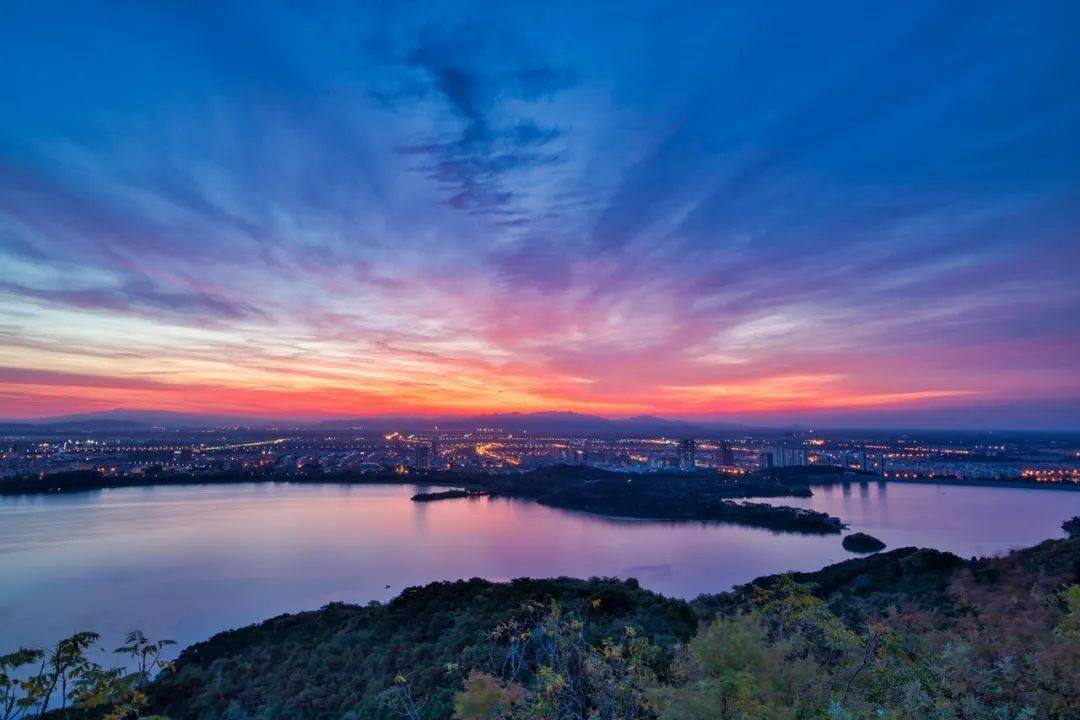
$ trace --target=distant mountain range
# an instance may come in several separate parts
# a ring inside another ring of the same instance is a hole
[[[707,420],[695,421],[675,420],[646,415],[616,419],[574,412],[499,413],[470,416],[406,416],[402,415],[356,416],[327,419],[295,418],[280,418],[117,408],[106,411],[66,415],[35,419],[0,421],[0,434],[53,433],[87,432],[96,433],[146,432],[156,430],[206,430],[232,428],[271,429],[288,428],[316,430],[357,429],[379,432],[390,430],[405,431],[429,430],[433,428],[454,429],[497,428],[508,432],[541,435],[571,435],[602,438],[648,436],[665,436],[671,438],[717,436],[752,431],[755,435],[782,434],[809,427],[804,423],[727,423]],[[856,435],[868,435],[883,432],[914,432],[929,436],[992,433],[999,439],[1037,431],[1011,430],[966,430],[922,429],[914,421],[907,427],[883,423],[879,426],[837,423],[814,423],[813,427],[829,427]],[[1075,430],[1045,431],[1074,440],[1078,434]]]
[[[157,428],[176,429],[218,428],[240,426],[263,427],[274,423],[258,418],[152,410],[143,410],[118,408],[113,410],[57,416],[30,420],[0,421],[0,428],[47,428],[52,430],[93,431],[147,430]]]
[[[656,435],[682,436],[723,428],[732,428],[738,426],[709,423],[695,423],[650,416],[639,416],[623,419],[612,419],[594,415],[569,412],[552,412],[518,413],[514,412],[450,418],[357,418],[322,421],[318,426],[328,428],[361,425],[368,427],[397,427],[401,426],[452,429],[497,428],[511,433],[587,435],[600,436]]]
[[[496,428],[513,433],[572,435],[604,437],[644,435],[691,436],[741,426],[716,423],[696,423],[643,415],[624,419],[612,419],[594,415],[568,412],[505,413],[460,417],[362,416],[322,420],[272,419],[252,417],[149,410],[116,409],[106,411],[0,423],[0,431],[106,432],[145,431],[154,429],[187,430],[238,427],[265,428],[282,426],[317,429],[356,428],[375,430],[398,429],[404,430]]]

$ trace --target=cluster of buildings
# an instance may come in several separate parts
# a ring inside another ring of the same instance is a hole
[[[609,438],[508,433],[497,428],[433,429],[414,432],[304,431],[278,436],[256,431],[149,432],[121,437],[93,435],[0,438],[0,477],[85,469],[106,473],[187,472],[273,472],[280,473],[394,471],[403,473],[442,470],[515,472],[553,464],[578,464],[626,472],[711,471],[740,474],[762,469],[814,466],[838,467],[878,475],[886,479],[958,478],[964,480],[1012,480],[1024,482],[1080,483],[1080,450],[1055,440],[989,444],[965,437],[921,439],[903,434],[880,437],[863,437],[841,434],[763,432],[723,438]]]

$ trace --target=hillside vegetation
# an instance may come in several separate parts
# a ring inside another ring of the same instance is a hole
[[[1069,539],[1053,540],[1001,557],[966,560],[935,550],[903,548],[843,562],[812,572],[764,577],[725,593],[700,597],[691,603],[665,598],[640,588],[634,580],[576,579],[441,582],[407,590],[387,604],[334,605],[223,633],[186,649],[174,664],[157,659],[168,641],[152,642],[135,632],[118,652],[134,660],[134,672],[99,666],[94,633],[79,633],[48,652],[23,649],[0,657],[0,720],[128,720],[169,717],[175,720],[315,719],[500,720],[849,720],[878,717],[893,720],[1080,720],[1080,540],[1071,521]]]
[[[535,622],[555,604],[567,608],[589,607],[583,639],[592,644],[623,635],[625,627],[632,627],[664,649],[654,661],[658,670],[671,666],[671,648],[692,638],[698,621],[688,603],[664,598],[641,589],[634,581],[594,579],[517,580],[502,584],[476,580],[437,583],[407,590],[385,605],[354,606],[335,603],[318,611],[275,618],[259,625],[221,634],[185,650],[173,671],[157,682],[153,699],[161,712],[177,719],[213,717],[324,718],[400,718],[398,676],[405,680],[413,696],[424,700],[423,718],[450,718],[455,696],[469,670],[497,666],[502,671],[507,647],[520,646],[519,633],[531,633]]]
[[[1080,538],[1047,542],[1003,557],[966,561],[944,552],[906,548],[836,564],[817,572],[765,577],[729,592],[684,603],[644,591],[632,581],[522,580],[500,585],[477,580],[412,588],[387,605],[336,605],[223,634],[190,648],[153,684],[152,706],[175,720],[221,718],[657,718],[828,718],[836,720],[872,717],[984,720],[1080,717]]]

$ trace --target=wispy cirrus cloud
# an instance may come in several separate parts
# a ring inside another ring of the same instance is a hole
[[[147,280],[139,280],[108,288],[62,289],[38,289],[0,281],[0,293],[81,309],[102,310],[147,314],[159,317],[163,315],[191,316],[193,322],[203,323],[263,316],[259,311],[249,305],[202,292],[165,290]]]
[[[0,31],[0,130],[0,367],[41,371],[43,382],[0,381],[0,413],[124,403],[177,406],[216,402],[244,412],[560,409],[709,416],[762,413],[919,412],[981,406],[995,424],[1008,421],[1007,406],[1080,397],[1076,371],[1080,260],[1075,92],[1074,10],[1058,4],[910,3],[882,8],[851,3],[834,13],[796,6],[625,3],[616,16],[582,4],[550,13],[447,0],[423,5],[240,4],[201,18],[199,8],[18,9]],[[123,387],[125,379],[152,380],[166,386]]]
[[[394,70],[386,88],[368,90],[372,97],[394,110],[415,109],[416,103],[443,103],[461,129],[436,133],[398,148],[402,156],[416,158],[416,168],[450,192],[445,202],[453,208],[478,213],[511,213],[516,191],[506,182],[507,178],[528,169],[559,161],[559,154],[550,145],[564,132],[556,125],[541,125],[527,114],[530,104],[541,102],[574,85],[578,79],[572,70],[553,66],[505,38],[495,39],[465,28],[432,25],[401,38],[401,58],[390,58]],[[518,215],[508,222],[527,223],[527,218]],[[515,112],[506,112],[507,105],[521,108]],[[515,47],[508,57],[501,53],[510,47]]]

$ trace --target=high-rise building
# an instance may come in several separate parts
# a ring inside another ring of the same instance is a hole
[[[429,467],[436,469],[441,467],[441,461],[439,451],[438,435],[436,431],[432,436],[430,444],[430,454]]]
[[[682,470],[693,470],[696,466],[696,442],[692,439],[683,439],[679,445],[679,468]]]
[[[865,449],[841,452],[837,457],[841,467],[871,472],[875,471],[884,472],[884,454],[876,457],[872,454],[868,455]]]
[[[805,465],[807,464],[807,454],[805,449],[783,446],[766,447],[762,453],[763,457],[767,454],[771,460],[771,464],[762,463],[767,467],[791,467]]]
[[[719,445],[718,457],[719,465],[727,467],[733,466],[735,465],[734,454],[730,445],[727,441],[722,441]]]
[[[412,448],[413,462],[413,467],[418,470],[431,470],[431,446],[423,442],[415,444]]]
[[[775,461],[775,457],[771,448],[766,448],[759,454],[759,462],[760,466],[767,469],[774,467]]]

